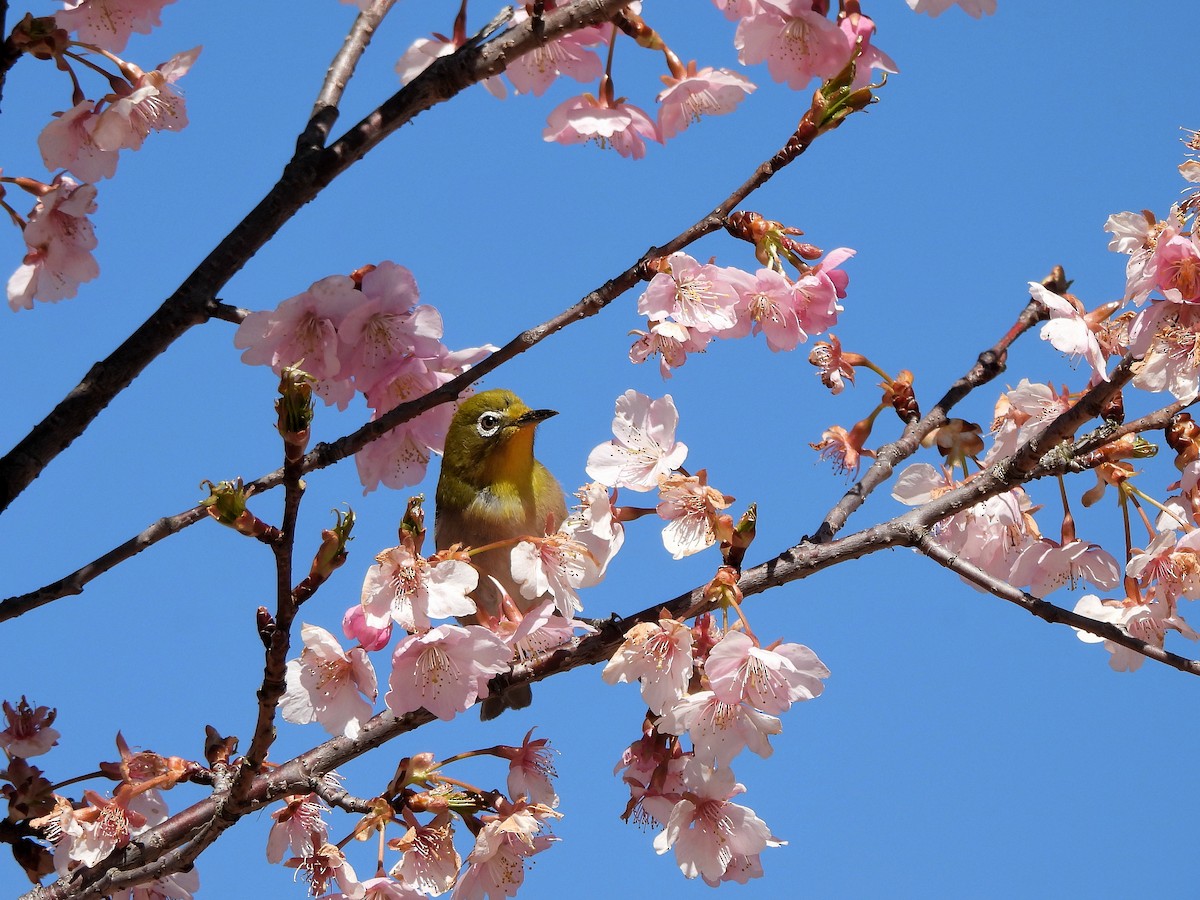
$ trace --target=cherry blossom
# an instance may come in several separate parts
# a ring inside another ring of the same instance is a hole
[[[383,627],[390,619],[410,632],[424,632],[431,628],[433,619],[470,615],[476,612],[476,603],[468,595],[478,586],[478,572],[468,563],[458,560],[442,560],[433,564],[413,551],[410,546],[402,545],[381,552],[376,558],[376,563],[368,568],[363,584],[361,603],[368,625]]]
[[[664,826],[674,806],[682,799],[685,788],[681,775],[684,764],[691,758],[680,753],[677,743],[673,751],[667,749],[662,734],[651,732],[627,748],[614,768],[614,773],[624,770],[623,781],[630,788],[631,796],[622,818],[643,825]]]
[[[1015,560],[1010,577],[1014,585],[1029,585],[1032,593],[1040,598],[1067,584],[1074,587],[1077,581],[1085,580],[1105,590],[1115,587],[1120,578],[1121,568],[1112,555],[1097,545],[1075,540],[1062,544],[1043,538],[1029,544]]]
[[[357,647],[345,652],[335,637],[320,626],[303,624],[301,630],[304,648],[299,658],[288,661],[286,680],[287,688],[278,706],[284,719],[295,724],[306,724],[317,721],[331,734],[353,738],[357,737],[362,725],[373,713],[373,703],[378,695],[376,675],[364,649]]]
[[[646,141],[661,142],[656,125],[643,110],[622,100],[600,100],[588,92],[567,99],[558,105],[549,115],[543,137],[545,141],[566,144],[593,142],[604,148],[613,148],[623,157],[644,158]]]
[[[107,95],[110,105],[102,111],[92,134],[94,144],[103,150],[140,149],[150,131],[179,131],[188,125],[184,97],[171,86],[188,72],[201,51],[200,46],[176,55],[149,72],[141,73],[132,84],[133,90],[125,96]]]
[[[733,500],[706,484],[706,470],[701,470],[695,476],[673,475],[660,478],[660,499],[656,509],[659,516],[669,522],[662,534],[664,546],[676,560],[701,551],[721,539],[728,539],[732,527],[730,516],[718,514],[718,510],[727,508]]]
[[[609,563],[624,545],[624,526],[614,516],[613,498],[604,484],[596,481],[582,487],[576,494],[581,502],[571,513],[561,527],[562,532],[585,548],[589,558],[597,569],[597,578],[603,577]]]
[[[1074,360],[1082,356],[1102,380],[1108,381],[1106,357],[1092,328],[1079,309],[1067,299],[1035,282],[1028,282],[1032,296],[1044,305],[1049,313],[1051,319],[1041,329],[1040,337],[1048,342]]]
[[[602,671],[602,678],[607,683],[640,681],[642,698],[653,713],[662,715],[683,696],[692,677],[693,665],[692,649],[693,639],[692,631],[683,623],[673,619],[665,618],[655,623],[645,622],[635,625],[625,636],[624,641]]]
[[[1177,613],[1170,613],[1166,604],[1130,605],[1117,600],[1102,600],[1094,594],[1081,597],[1074,609],[1076,613],[1098,621],[1117,625],[1132,636],[1162,649],[1167,630],[1179,631],[1187,639],[1195,641],[1200,637]],[[1141,667],[1146,657],[1142,654],[1087,631],[1076,628],[1077,638],[1086,643],[1103,643],[1110,654],[1109,665],[1116,671],[1134,671]]]
[[[7,726],[0,734],[0,748],[10,757],[30,758],[48,752],[58,741],[61,733],[51,726],[56,717],[56,710],[45,706],[31,707],[23,695],[15,708],[6,700],[2,707]]]
[[[813,699],[823,692],[822,680],[829,677],[830,672],[810,648],[796,643],[779,644],[767,649],[757,647],[751,638],[742,632],[729,631],[710,651],[704,665],[705,673],[716,696],[727,703],[746,702],[758,709],[775,714],[785,712],[793,703]]]
[[[671,377],[672,369],[682,366],[686,361],[688,353],[702,352],[714,336],[709,332],[692,331],[673,321],[652,322],[649,331],[634,330],[630,333],[640,336],[630,349],[629,358],[632,363],[639,364],[656,355],[660,357],[660,374],[665,379]]]
[[[96,210],[96,188],[90,184],[80,184],[62,174],[56,176],[35,206],[23,231],[27,251],[22,264],[7,282],[8,302],[13,310],[32,309],[34,299],[52,302],[76,296],[79,284],[98,277],[99,267],[90,252],[98,245],[92,225],[87,216]]]
[[[83,99],[68,111],[59,113],[44,128],[38,138],[38,144],[44,164],[51,170],[62,168],[70,171],[84,182],[93,183],[113,176],[116,170],[119,154],[118,150],[107,150],[97,146],[93,136],[99,120],[96,101]]]
[[[62,876],[78,866],[90,867],[98,864],[115,850],[127,845],[133,837],[166,818],[166,807],[157,791],[152,789],[141,792],[129,784],[121,784],[116,790],[112,798],[106,798],[90,790],[84,790],[83,795],[86,805],[78,809],[65,808],[58,820],[62,836],[55,846],[54,859],[56,870]]]
[[[368,623],[362,604],[359,602],[349,607],[343,617],[342,623],[343,631],[347,638],[358,641],[365,651],[376,651],[381,649],[391,642],[392,621],[390,617],[382,626],[375,626]]]
[[[735,308],[738,323],[725,336],[734,337],[761,333],[765,335],[769,349],[773,351],[791,350],[809,337],[801,327],[798,311],[805,298],[795,285],[781,273],[772,269],[763,268],[737,284],[738,299]],[[832,284],[829,297],[833,297]]]
[[[74,33],[78,41],[96,45],[115,54],[124,50],[132,33],[149,34],[153,28],[161,25],[160,15],[162,8],[175,0],[65,0],[65,8],[55,13],[55,21],[58,27]]]
[[[585,545],[561,532],[549,536],[519,542],[511,551],[511,569],[514,580],[520,587],[521,596],[530,601],[547,594],[553,597],[559,613],[569,618],[573,612],[581,610],[582,606],[577,590],[593,585],[601,579],[601,569]]]
[[[801,89],[813,78],[827,78],[839,72],[849,61],[853,45],[847,35],[825,16],[813,11],[810,0],[756,0],[754,11],[739,22],[734,41],[742,64],[751,65],[766,62],[771,76],[776,82],[785,82],[792,89]]]
[[[509,796],[513,798],[524,797],[530,803],[556,808],[559,804],[559,798],[554,788],[552,779],[557,776],[547,738],[531,739],[533,728],[525,735],[520,748],[502,747],[496,748],[496,752],[510,763],[507,785]]]
[[[743,792],[745,788],[734,781],[733,772],[727,768],[713,768],[691,759],[683,768],[683,779],[687,789],[684,799],[675,804],[664,830],[655,838],[654,848],[661,855],[674,848],[677,863],[687,879],[701,876],[709,883],[720,881],[735,858],[757,856],[763,849],[784,843],[772,835],[767,825],[749,808],[731,802],[731,798]]]
[[[474,625],[462,626],[446,624],[402,640],[394,651],[389,686],[384,702],[393,713],[401,715],[422,707],[442,720],[448,720],[471,706],[475,701],[489,696],[488,682],[493,675],[509,670],[511,657],[509,648],[499,637],[484,627]]]
[[[843,356],[840,340],[831,334],[828,342],[817,342],[810,351],[808,362],[817,368],[817,374],[823,384],[835,395],[839,394],[844,390],[846,381],[854,384],[854,366]]]
[[[617,399],[612,428],[614,439],[593,449],[587,458],[586,471],[589,476],[610,487],[624,487],[637,491],[649,491],[657,489],[660,478],[668,475],[683,464],[688,452],[687,445],[674,439],[679,416],[670,394],[655,399],[631,389]]]
[[[415,279],[410,270],[393,262],[383,261],[361,276],[359,303],[346,314],[337,329],[341,347],[342,366],[339,374],[340,378],[352,378],[358,391],[371,395],[397,359],[411,356],[429,360],[442,356],[443,323],[439,312],[431,306],[417,304],[419,295]]]
[[[342,321],[363,300],[350,276],[333,275],[319,280],[302,293],[282,301],[275,310],[251,312],[238,327],[234,340],[235,347],[243,349],[242,361],[251,365],[266,364],[278,374],[285,367],[298,367],[318,381],[318,394],[344,408],[353,394],[353,387],[340,379],[342,346],[337,330]]]
[[[391,876],[425,895],[437,896],[450,890],[457,879],[462,862],[453,842],[454,830],[449,812],[440,812],[428,824],[409,827],[402,837],[389,842],[390,848],[402,852],[401,860],[389,871]]]
[[[768,739],[770,735],[782,733],[782,726],[778,718],[738,702],[724,702],[711,691],[701,691],[684,697],[668,710],[656,726],[661,731],[676,735],[688,734],[692,742],[696,759],[707,764],[726,765],[745,747],[764,759],[772,754],[772,748]]]
[[[702,264],[685,253],[676,251],[667,258],[667,270],[659,272],[652,278],[638,301],[638,312],[652,320],[671,319],[684,327],[702,332],[719,332],[732,328],[737,320],[735,305],[739,300],[735,279],[745,275],[739,272],[733,278],[721,267],[710,264]]]
[[[749,94],[755,90],[755,86],[745,77],[724,69],[704,68],[697,71],[694,61],[680,77],[664,78],[667,88],[659,93],[658,131],[663,141],[670,139],[705,115],[718,115],[730,112]]]
[[[515,896],[523,882],[525,871],[525,861],[530,857],[549,848],[558,838],[551,835],[532,834],[523,828],[513,828],[507,818],[487,822],[477,835],[475,845],[467,859],[468,864],[454,893],[455,900],[481,900],[485,897],[491,898]]]
[[[328,827],[321,816],[327,809],[315,793],[283,797],[285,806],[272,812],[271,816],[274,821],[269,830],[266,851],[267,860],[271,863],[280,863],[288,851],[298,857],[310,857],[327,839]]]
[[[323,895],[336,883],[344,900],[362,900],[365,896],[365,888],[359,881],[353,868],[336,845],[326,842],[315,850],[313,855],[288,860],[285,865],[297,869],[310,882],[310,893],[314,898]]]
[[[1200,303],[1200,250],[1193,235],[1163,232],[1156,242],[1152,265],[1156,286],[1170,302],[1193,304]]]
[[[581,29],[540,44],[531,51],[510,62],[505,72],[518,93],[531,93],[535,96],[541,97],[559,75],[565,75],[579,82],[590,82],[600,78],[604,71],[604,65],[596,53],[586,48],[606,39],[603,28],[596,26]],[[530,15],[526,7],[518,5],[509,23],[515,26],[528,20]]]

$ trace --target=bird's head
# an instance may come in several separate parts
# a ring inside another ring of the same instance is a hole
[[[534,465],[533,442],[536,425],[557,414],[554,410],[529,408],[511,391],[504,389],[492,389],[477,394],[463,401],[452,420],[447,435],[442,464],[443,470],[474,486],[483,487],[502,481],[527,479]]]

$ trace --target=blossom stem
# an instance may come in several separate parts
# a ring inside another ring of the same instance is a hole
[[[1189,533],[1195,530],[1195,526],[1179,518],[1177,514],[1169,508],[1154,498],[1148,495],[1132,484],[1127,484],[1125,487],[1131,495],[1136,497],[1147,503],[1173,519],[1177,523],[1178,527]]]
[[[1065,486],[1065,481],[1061,475],[1056,476],[1060,491],[1060,495],[1064,513],[1061,535],[1061,543],[1064,545],[1076,540],[1076,533],[1074,520],[1069,508],[1069,502]]]
[[[77,776],[55,784],[51,786],[51,791],[56,791],[73,784],[99,777],[107,777],[103,771],[97,770],[97,771]]]

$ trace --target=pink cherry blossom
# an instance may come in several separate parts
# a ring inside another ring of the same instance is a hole
[[[661,142],[656,125],[643,110],[622,100],[603,101],[588,93],[566,99],[550,113],[543,135],[544,141],[565,144],[593,142],[604,148],[612,148],[622,156],[639,159],[645,156],[645,141]]]
[[[65,8],[55,13],[55,21],[57,26],[75,34],[75,39],[81,42],[94,44],[115,54],[124,50],[132,33],[149,34],[153,28],[161,25],[160,15],[162,8],[175,0],[65,0]]]
[[[769,349],[773,351],[791,350],[809,337],[800,325],[799,310],[807,298],[787,277],[773,269],[761,268],[756,273],[737,284],[738,299],[735,308],[738,324],[724,336],[734,337],[764,333]],[[833,296],[831,284],[829,296]]]
[[[284,806],[272,812],[271,816],[274,821],[269,831],[266,852],[267,861],[274,864],[280,863],[288,851],[299,857],[309,857],[327,840],[328,826],[321,816],[328,809],[315,793],[301,795],[290,795],[283,798]]]
[[[487,822],[477,835],[475,845],[467,859],[467,868],[460,879],[454,895],[455,900],[480,900],[514,896],[523,883],[526,860],[537,853],[542,852],[559,839],[551,835],[537,833],[548,816],[557,814],[544,807],[527,807],[518,803],[519,813]],[[537,810],[537,814],[529,815],[525,809]]]
[[[709,883],[720,881],[735,858],[755,856],[768,847],[784,843],[772,835],[767,825],[749,808],[731,802],[731,798],[743,792],[743,786],[735,782],[732,771],[725,767],[714,769],[693,759],[683,767],[683,776],[688,792],[673,808],[665,828],[654,840],[655,850],[661,855],[674,848],[677,863],[687,879],[701,876]]]
[[[353,868],[336,845],[326,842],[315,850],[313,855],[288,860],[286,866],[298,869],[299,873],[309,882],[310,896],[317,897],[324,895],[335,883],[340,890],[339,895],[347,900],[364,900],[365,888],[359,881]]]
[[[635,625],[626,635],[624,641],[602,671],[602,678],[607,683],[640,681],[643,700],[654,713],[662,715],[684,695],[693,674],[693,636],[691,630],[683,623],[673,619],[662,619],[657,623],[646,622]]]
[[[705,115],[719,115],[733,111],[745,97],[756,89],[755,85],[742,76],[724,69],[704,68],[697,70],[692,62],[680,78],[663,78],[668,86],[659,95],[658,131],[663,141],[670,139]]]
[[[55,869],[61,876],[80,866],[88,867],[97,865],[114,851],[125,846],[137,835],[166,818],[166,808],[158,791],[152,789],[136,794],[129,783],[121,783],[110,799],[90,790],[83,791],[85,806],[77,809],[65,808],[57,821],[62,834],[54,849]]]
[[[402,837],[389,842],[390,847],[401,852],[401,859],[390,871],[390,875],[425,895],[437,896],[450,890],[455,885],[462,862],[453,842],[454,829],[449,813],[443,811],[427,824],[410,827]]]
[[[654,399],[631,388],[617,399],[612,427],[614,439],[593,449],[589,455],[586,467],[587,475],[610,487],[625,487],[637,491],[656,490],[660,479],[684,464],[688,451],[686,445],[674,439],[679,416],[670,394]]]
[[[266,364],[278,373],[285,367],[298,367],[314,378],[325,389],[317,391],[329,402],[337,402],[343,409],[353,394],[353,388],[340,377],[342,363],[340,355],[341,346],[337,330],[342,321],[363,299],[350,276],[333,275],[319,280],[302,293],[282,301],[275,310],[252,312],[240,323],[234,339],[235,346],[243,350],[242,361],[251,365]]]
[[[630,789],[631,797],[622,818],[640,825],[664,826],[670,816],[671,811],[683,796],[685,789],[681,775],[683,767],[690,757],[682,755],[677,746],[673,751],[667,749],[662,735],[654,732],[635,742],[625,750],[614,768],[614,773],[624,770],[622,780]]]
[[[557,776],[547,738],[531,740],[533,728],[525,735],[520,748],[504,747],[497,748],[498,755],[509,760],[509,772],[507,782],[509,796],[515,799],[524,797],[528,802],[554,808],[559,805],[559,799],[551,780]]]
[[[845,33],[826,17],[813,11],[810,0],[757,0],[755,11],[739,22],[734,41],[741,63],[751,65],[766,62],[771,76],[776,82],[784,82],[794,89],[802,88],[813,78],[828,78],[840,71],[849,61],[853,44]]]
[[[764,649],[756,646],[751,638],[742,632],[729,631],[711,650],[704,664],[705,672],[714,693],[726,703],[746,702],[757,709],[776,714],[786,711],[793,703],[813,699],[821,694],[824,686],[821,680],[829,677],[830,672],[811,649],[801,644],[787,643]]]
[[[98,277],[99,268],[91,254],[97,243],[92,224],[86,217],[96,210],[96,188],[90,184],[80,184],[62,174],[56,176],[31,213],[22,234],[28,249],[22,264],[10,278],[7,285],[9,305],[13,310],[32,309],[34,299],[51,302],[76,296],[79,284]]]
[[[0,734],[0,748],[10,757],[30,758],[47,752],[59,742],[60,732],[51,726],[56,717],[56,710],[45,706],[31,707],[23,695],[15,708],[6,700],[2,707],[7,726]]]
[[[1106,590],[1115,587],[1120,580],[1121,568],[1112,555],[1097,545],[1075,540],[1063,544],[1044,538],[1028,545],[1015,560],[1010,578],[1014,586],[1029,585],[1032,593],[1040,598],[1069,583],[1073,588],[1078,581],[1086,581]]]
[[[1085,595],[1076,604],[1074,612],[1092,619],[1117,625],[1132,636],[1160,648],[1164,645],[1166,632],[1174,629],[1193,642],[1200,637],[1178,613],[1172,613],[1165,603],[1130,605],[1118,600],[1102,600],[1095,595]],[[1077,638],[1086,643],[1103,643],[1110,654],[1109,664],[1115,671],[1136,671],[1147,658],[1142,654],[1089,632],[1076,628]]]
[[[554,599],[556,607],[562,615],[569,618],[573,612],[583,609],[577,593],[579,589],[596,584],[601,578],[601,569],[585,545],[562,532],[547,536],[519,542],[511,551],[511,569],[514,580],[520,587],[521,596],[529,601],[548,594]]]
[[[729,517],[720,515],[718,511],[727,508],[733,500],[706,484],[706,471],[702,469],[694,477],[676,474],[660,478],[660,499],[656,509],[659,516],[668,522],[662,533],[664,547],[677,559],[702,551],[721,539],[726,539],[732,527]]]
[[[667,257],[668,270],[660,272],[653,277],[638,301],[638,312],[654,321],[669,318],[686,328],[706,332],[719,332],[732,328],[737,320],[735,305],[738,301],[737,282],[723,268],[710,264],[702,264],[685,253],[677,252]]]
[[[1070,301],[1035,282],[1028,282],[1032,296],[1045,306],[1050,315],[1050,321],[1043,326],[1040,335],[1043,340],[1047,340],[1057,349],[1074,359],[1083,357],[1097,375],[1104,381],[1108,380],[1106,357],[1093,330],[1081,312]]]
[[[343,617],[342,623],[343,631],[347,638],[358,641],[362,648],[368,652],[380,650],[390,642],[393,621],[389,618],[381,627],[369,624],[360,601],[348,608]]]
[[[721,9],[727,19],[735,21],[752,14],[756,9],[757,0],[713,0],[714,5]]]
[[[915,12],[927,14],[935,18],[947,9],[956,4],[971,16],[978,18],[985,14],[993,14],[996,9],[996,0],[907,0],[908,4]]]
[[[559,75],[565,75],[579,82],[591,82],[603,76],[604,66],[597,53],[585,48],[605,39],[605,29],[590,26],[538,45],[535,49],[510,62],[505,71],[517,92],[541,97]],[[510,26],[521,24],[531,18],[526,6],[518,6],[510,21]]]
[[[1200,303],[1200,250],[1193,235],[1163,233],[1156,242],[1153,260],[1150,264],[1154,272],[1155,285],[1167,300],[1179,303]]]
[[[87,183],[94,183],[114,175],[120,153],[116,150],[105,150],[95,144],[94,134],[99,118],[96,101],[83,99],[70,110],[55,115],[38,137],[38,144],[44,163],[49,170],[65,168]]]
[[[702,352],[714,336],[710,333],[692,331],[673,321],[652,322],[649,332],[635,330],[630,333],[640,336],[629,351],[630,361],[636,364],[641,363],[656,355],[660,356],[660,373],[664,379],[670,378],[672,369],[682,366],[686,361],[688,353]]]
[[[402,545],[381,552],[367,572],[362,586],[361,603],[368,625],[382,627],[392,620],[410,632],[424,632],[432,627],[431,619],[470,615],[476,613],[476,603],[468,596],[478,585],[478,573],[470,564],[459,560],[444,560],[431,565],[428,560],[413,552],[411,547]]]
[[[343,345],[341,378],[353,377],[357,390],[365,394],[372,392],[395,359],[406,356],[434,359],[442,353],[443,324],[440,314],[431,306],[417,305],[419,295],[414,277],[408,269],[393,262],[383,261],[361,277],[361,301],[338,326],[338,335]]]
[[[828,342],[817,342],[810,351],[808,362],[817,368],[817,374],[823,383],[835,396],[844,390],[846,380],[854,384],[854,367],[843,354],[840,340],[830,334]]]
[[[357,737],[362,725],[373,713],[373,703],[378,695],[376,675],[365,651],[360,646],[345,652],[335,637],[320,626],[304,624],[301,630],[304,649],[299,657],[287,663],[287,689],[280,701],[279,708],[284,719],[295,724],[307,724],[316,720],[331,734],[353,738]]]
[[[151,131],[179,131],[188,125],[185,98],[171,85],[189,71],[202,49],[198,46],[191,50],[178,54],[149,72],[143,73],[132,84],[132,91],[125,96],[107,95],[110,105],[101,112],[92,136],[96,147],[110,151],[125,149],[139,150]]]
[[[624,526],[613,516],[615,491],[611,498],[608,489],[603,483],[596,481],[582,487],[576,494],[582,503],[573,510],[561,527],[562,532],[585,548],[590,559],[598,570],[597,577],[603,577],[609,563],[624,545]]]
[[[462,626],[446,624],[402,640],[394,650],[389,686],[384,702],[394,714],[401,715],[422,707],[442,720],[449,720],[481,699],[489,697],[488,682],[492,676],[510,670],[511,653],[507,645],[488,629],[477,625]]]
[[[711,691],[701,691],[682,698],[660,719],[656,727],[662,732],[680,735],[687,734],[692,742],[696,759],[707,764],[727,766],[742,749],[747,748],[764,759],[773,753],[768,737],[782,732],[782,726],[779,718],[737,702],[729,703],[720,699]]]

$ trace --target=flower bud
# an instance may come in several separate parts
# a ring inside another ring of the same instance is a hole
[[[309,573],[310,578],[327,579],[331,573],[344,563],[347,557],[346,545],[351,538],[351,532],[355,523],[354,510],[347,510],[344,516],[339,510],[334,510],[335,522],[334,528],[322,530],[322,542],[315,555]]]

